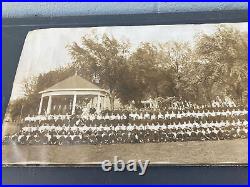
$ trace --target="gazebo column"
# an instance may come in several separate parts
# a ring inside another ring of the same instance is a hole
[[[52,96],[50,94],[48,101],[47,110],[47,114],[50,114],[51,112],[52,98]]]
[[[104,111],[106,108],[106,104],[105,100],[106,96],[104,96],[103,99],[103,107]]]
[[[76,105],[77,95],[75,94],[74,96],[72,110],[72,115],[75,114],[75,109]]]
[[[92,97],[90,103],[91,101],[91,108],[93,108],[93,99]]]
[[[40,115],[42,111],[43,99],[43,94],[41,97],[39,108],[38,115]]]
[[[99,114],[101,110],[100,107],[101,99],[100,94],[98,94],[97,99],[97,114]]]

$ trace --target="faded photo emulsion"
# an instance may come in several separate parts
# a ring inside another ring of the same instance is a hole
[[[149,164],[193,165],[235,165],[248,164],[248,42],[248,23],[223,23],[219,24],[134,26],[97,27],[75,28],[58,28],[35,30],[28,33],[23,48],[16,74],[10,101],[3,120],[2,147],[2,158],[4,166],[19,165],[79,165],[108,163],[118,157],[126,163],[135,160],[144,168]],[[110,169],[107,164],[103,169]]]

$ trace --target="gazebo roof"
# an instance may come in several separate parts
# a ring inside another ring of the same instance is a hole
[[[77,75],[73,75],[73,76],[67,78],[46,89],[46,90],[41,91],[40,93],[51,92],[51,91],[66,90],[101,90],[99,91],[104,90],[98,86],[85,79]]]

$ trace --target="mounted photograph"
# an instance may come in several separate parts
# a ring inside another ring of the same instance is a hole
[[[132,160],[151,165],[248,165],[248,22],[236,23],[202,24],[127,26],[39,29],[29,32],[25,40],[17,69],[10,99],[2,124],[2,161],[4,166],[21,165],[21,166],[38,165],[60,166],[67,165],[98,165],[108,160],[113,161],[115,157],[127,163]]]

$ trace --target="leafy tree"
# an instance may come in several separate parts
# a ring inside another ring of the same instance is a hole
[[[141,107],[141,101],[143,97],[144,99],[145,94],[144,90],[146,85],[144,84],[140,84],[142,83],[141,80],[136,79],[138,78],[138,77],[134,70],[132,66],[130,67],[127,66],[127,67],[123,69],[123,73],[120,75],[119,80],[119,84],[117,90],[117,97],[120,98],[121,102],[124,104],[128,104],[132,102],[133,101],[135,102],[135,106],[139,108]]]
[[[24,83],[25,87],[25,96],[12,102],[10,105],[10,113],[13,119],[17,119],[21,116],[24,117],[30,115],[35,115],[38,113],[38,109],[40,101],[40,96],[39,92],[46,89],[51,86],[65,79],[74,74],[74,70],[72,67],[68,66],[67,67],[56,69],[58,70],[51,71],[46,73],[40,74],[37,77],[33,77]]]
[[[247,37],[245,33],[242,33],[238,30],[234,28],[223,25],[218,27],[216,32],[212,35],[202,34],[199,38],[196,45],[196,51],[199,56],[200,60],[206,64],[203,66],[208,66],[210,70],[210,75],[204,75],[207,79],[211,79],[217,87],[220,86],[222,92],[224,92],[224,96],[228,95],[239,103],[243,104],[243,103],[247,98],[243,98],[246,91],[247,93],[247,50],[248,46],[247,41]],[[219,93],[214,92],[213,97]]]
[[[188,43],[176,42],[169,42],[162,45],[161,46],[162,51],[163,55],[163,62],[162,66],[166,69],[168,70],[168,74],[171,78],[174,91],[174,95],[177,97],[183,97],[185,92],[184,88],[186,83],[184,80],[187,72],[186,70],[192,66],[192,50]]]
[[[81,44],[74,43],[68,47],[70,53],[74,62],[74,66],[78,68],[80,73],[85,77],[91,79],[91,77],[99,77],[101,85],[110,90],[110,95],[111,107],[113,110],[115,97],[117,94],[117,90],[119,85],[118,78],[122,74],[124,65],[126,61],[128,53],[128,43],[124,42],[120,42],[116,39],[105,34],[100,38],[96,35],[92,37],[86,36],[82,37]]]

